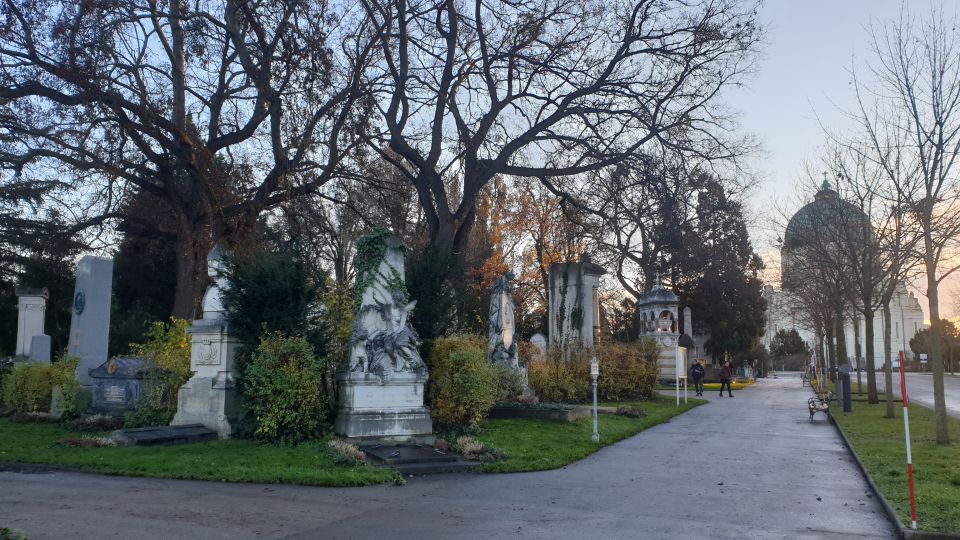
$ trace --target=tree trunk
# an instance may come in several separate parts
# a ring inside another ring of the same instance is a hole
[[[824,335],[826,341],[827,361],[828,380],[833,381],[834,379],[836,362],[835,359],[834,324],[831,322],[827,324],[827,328]]]
[[[856,361],[855,365],[857,374],[857,379],[858,387],[857,394],[862,395],[861,365],[862,351],[861,345],[860,324],[859,315],[854,311],[853,324],[855,357]]]
[[[893,384],[892,361],[892,356],[891,333],[890,329],[891,321],[889,299],[884,302],[882,313],[883,319],[883,333],[885,368],[885,384],[886,418],[895,418],[894,410],[893,397],[894,389]]]
[[[875,316],[873,311],[869,310],[864,314],[865,330],[866,365],[867,369],[868,403],[875,404],[879,402],[878,397],[876,375],[875,351],[874,336],[875,332],[874,327]]]
[[[172,316],[176,318],[191,320],[195,318],[204,290],[207,279],[207,270],[206,259],[209,243],[203,240],[202,236],[184,226],[179,233],[175,243],[176,257],[176,286]]]
[[[939,308],[938,285],[936,278],[936,264],[932,257],[932,249],[928,244],[926,252],[927,295],[931,321],[929,361],[933,372],[934,407],[936,425],[936,442],[941,445],[949,445],[949,436],[944,391],[944,371],[942,353],[942,331],[940,323]]]

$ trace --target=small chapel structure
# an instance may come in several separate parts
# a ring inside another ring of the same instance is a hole
[[[679,325],[679,299],[675,293],[663,286],[662,282],[658,278],[652,289],[641,297],[639,301],[640,319],[640,337],[654,339],[659,345],[661,349],[658,358],[658,364],[660,371],[660,378],[664,380],[675,380],[677,376],[676,359],[678,354],[684,355],[687,350],[680,345],[681,335]],[[686,328],[687,333],[691,330]]]

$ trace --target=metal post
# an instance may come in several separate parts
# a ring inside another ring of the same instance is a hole
[[[591,362],[592,395],[593,393],[593,427],[592,438],[593,442],[599,442],[598,421],[597,389],[597,381],[599,373],[599,363],[595,353]]]
[[[917,530],[917,518],[915,500],[912,463],[909,424],[909,402],[905,380],[905,355],[902,349],[899,353],[900,365],[900,376],[905,438],[907,465],[909,492],[909,496],[911,512],[911,529]]]

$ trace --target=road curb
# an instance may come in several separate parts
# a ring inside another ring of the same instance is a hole
[[[890,520],[898,527],[900,538],[906,540],[960,540],[960,535],[948,533],[927,532],[920,530],[914,530],[905,526],[892,506],[883,495],[872,479],[865,466],[845,435],[842,429],[836,422],[832,414],[828,414],[831,423],[839,434],[846,448],[851,455],[875,496],[881,503]]]

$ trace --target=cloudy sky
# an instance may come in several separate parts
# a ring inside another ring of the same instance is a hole
[[[831,130],[842,131],[849,123],[841,112],[854,106],[850,74],[851,66],[860,65],[871,58],[869,25],[899,20],[902,7],[908,9],[913,16],[921,16],[940,4],[922,0],[903,3],[898,0],[766,0],[759,17],[767,26],[767,42],[756,72],[744,87],[728,93],[727,102],[741,113],[742,128],[757,137],[764,148],[752,162],[761,182],[749,201],[757,225],[752,232],[759,251],[773,261],[771,250],[779,231],[780,213],[797,209],[803,201],[813,200],[804,176],[804,164],[813,160],[817,150],[824,140],[821,122]],[[952,282],[945,294],[941,293],[941,313],[946,316],[956,315],[954,306],[959,288]],[[917,291],[926,310],[926,298]],[[949,14],[955,5],[944,4]]]

